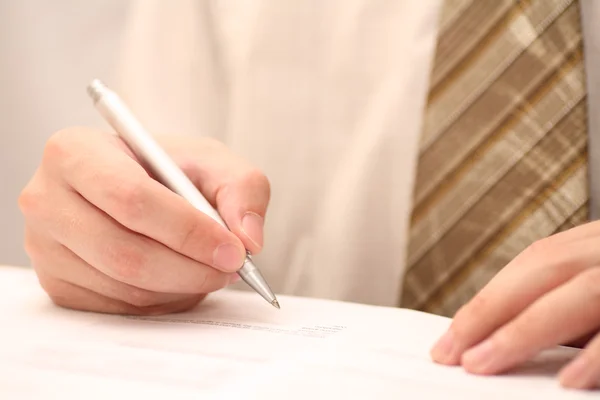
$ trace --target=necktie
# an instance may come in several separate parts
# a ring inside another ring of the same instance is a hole
[[[446,0],[439,24],[440,32],[430,80],[430,87],[420,145],[406,268],[400,306],[451,316],[516,255],[537,240],[588,221],[588,211],[586,91],[579,9],[579,2],[571,0]]]

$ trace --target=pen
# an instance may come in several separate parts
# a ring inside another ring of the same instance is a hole
[[[136,118],[116,93],[109,89],[100,80],[95,79],[88,86],[87,90],[96,108],[133,152],[165,186],[185,199],[196,208],[210,217],[227,229],[229,229],[221,217],[184,173],[157,143]],[[268,302],[276,308],[280,308],[278,301],[259,270],[253,263],[250,253],[248,251],[242,266],[237,272],[242,279]]]

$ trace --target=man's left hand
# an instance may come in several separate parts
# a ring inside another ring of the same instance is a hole
[[[583,339],[587,342],[583,351],[559,373],[562,386],[573,388],[588,389],[596,387],[600,381],[600,295],[600,222],[592,222],[549,237],[533,244],[520,254],[498,274],[468,303],[458,311],[449,329],[432,349],[432,360],[445,365],[462,365],[468,372],[487,375],[502,373],[530,359],[545,349],[574,342]]]

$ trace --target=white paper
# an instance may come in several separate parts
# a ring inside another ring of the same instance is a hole
[[[568,391],[559,387],[554,374],[575,354],[575,350],[560,348],[546,353],[536,361],[508,376],[478,377],[466,374],[462,369],[438,366],[429,360],[429,348],[450,324],[448,319],[412,311],[329,301],[280,296],[281,310],[276,310],[253,292],[223,291],[210,296],[196,309],[190,312],[158,317],[136,318],[69,311],[52,305],[40,288],[32,271],[0,266],[0,315],[3,319],[0,337],[0,399],[55,398],[67,399],[112,398],[176,399],[183,398],[232,398],[261,399],[348,398],[497,399],[569,399],[588,398],[597,394]]]

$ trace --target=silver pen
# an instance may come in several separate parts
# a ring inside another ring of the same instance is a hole
[[[195,186],[145,129],[115,92],[109,89],[100,81],[96,79],[89,84],[87,90],[97,109],[132,151],[159,180],[172,191],[180,195],[200,211],[205,213],[227,229],[229,229],[221,217]],[[253,263],[250,253],[247,250],[247,255],[242,266],[237,272],[244,281],[274,307],[280,308],[278,301],[259,270]]]

